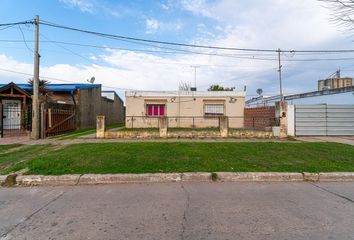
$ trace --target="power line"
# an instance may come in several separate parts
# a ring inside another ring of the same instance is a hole
[[[50,77],[46,76],[40,76],[41,79],[45,79],[58,81],[62,82],[78,84],[77,82],[63,79],[59,78]],[[3,71],[12,73],[19,74],[27,76],[29,76],[33,77],[33,74],[26,73],[18,71],[8,69],[0,68],[0,71]],[[125,88],[109,86],[101,84],[103,87],[112,89],[123,90],[135,90],[140,91],[136,89]]]
[[[4,30],[12,27],[15,25],[9,25],[11,26],[7,26],[0,29],[0,30]]]
[[[140,38],[131,37],[127,36],[111,34],[87,30],[61,25],[47,21],[41,19],[40,23],[47,26],[57,28],[85,33],[94,35],[102,37],[107,37],[112,39],[121,40],[127,40],[139,42],[153,43],[156,44],[171,45],[183,47],[188,47],[209,49],[226,50],[238,51],[255,52],[271,52],[276,53],[280,50],[276,49],[271,49],[249,48],[241,48],[227,47],[204,45],[188,44],[184,43],[172,42],[155,40]],[[338,50],[281,50],[282,53],[331,53],[347,53],[354,52],[354,49],[340,49]],[[22,24],[33,24],[35,21],[23,21],[20,22],[0,24],[0,26],[6,26]],[[272,59],[263,59],[266,60],[274,60]],[[257,60],[262,60],[261,58]]]
[[[202,48],[208,49],[227,50],[239,51],[256,52],[271,52],[276,53],[280,50],[276,49],[267,49],[247,48],[243,48],[223,47],[217,46],[201,45],[181,43],[155,40],[139,38],[130,37],[121,35],[117,35],[86,30],[61,25],[47,21],[41,20],[41,24],[52,27],[64,29],[74,31],[105,37],[109,37],[115,39],[122,39],[143,42],[153,43],[157,44],[170,45],[185,47]],[[304,53],[337,53],[354,52],[354,49],[341,49],[339,50],[281,50],[281,52],[295,53],[299,52]]]
[[[213,46],[209,46],[190,44],[181,43],[173,42],[162,41],[131,37],[111,34],[92,31],[75,28],[61,25],[47,21],[41,20],[41,24],[52,27],[64,29],[74,31],[90,34],[99,36],[104,37],[108,37],[120,39],[130,40],[135,41],[152,43],[159,44],[170,45],[187,47],[202,48],[210,49],[227,50],[245,51],[256,52],[275,52],[275,50],[267,49],[255,49],[237,48],[225,47]]]
[[[32,20],[28,20],[24,21],[9,23],[4,23],[0,24],[0,27],[5,26],[13,26],[23,24],[21,25],[26,24],[32,24],[35,22]]]
[[[46,43],[55,43],[59,46],[67,51],[69,51],[73,54],[85,59],[85,61],[89,59],[77,53],[75,53],[69,49],[59,45],[59,44],[85,47],[89,47],[103,49],[114,49],[128,51],[136,51],[154,53],[178,54],[195,54],[212,56],[227,57],[238,59],[258,60],[267,61],[277,61],[277,58],[268,58],[254,57],[253,54],[246,54],[242,55],[238,54],[227,54],[207,53],[191,51],[187,51],[179,52],[182,50],[176,49],[172,49],[175,51],[166,52],[168,51],[161,51],[141,49],[122,48],[118,47],[106,46],[93,45],[59,41],[47,40],[49,41],[40,41]],[[320,58],[298,59],[284,59],[281,61],[290,62],[305,62],[328,61],[349,61],[354,60],[354,57],[347,57],[345,58]],[[23,42],[23,40],[0,40],[0,42]],[[320,53],[323,54],[334,54],[334,52],[328,52],[326,53]],[[158,46],[149,45],[154,47],[161,48]],[[308,53],[308,55],[314,55],[314,53]],[[29,42],[34,40],[26,40]],[[216,64],[211,66],[217,66]],[[343,51],[339,53],[344,53]],[[232,65],[228,67],[233,67]],[[92,62],[91,60],[88,61]],[[288,57],[290,56],[285,56]]]
[[[83,59],[86,59],[84,60],[91,62],[89,63],[93,63],[94,62],[90,59],[84,56],[73,51],[72,50],[60,45],[61,44],[55,43],[57,42],[52,41],[47,37],[43,34],[41,33],[40,35],[45,38],[50,42],[69,52],[72,54],[73,54]]]
[[[19,24],[18,27],[21,33],[23,40],[24,43],[26,47],[29,51],[31,53],[33,53],[33,51],[28,45],[23,32]]]

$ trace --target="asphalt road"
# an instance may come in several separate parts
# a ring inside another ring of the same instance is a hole
[[[354,183],[323,183],[314,185],[310,183],[185,183],[172,183],[168,184],[142,184],[60,187],[6,188],[0,189],[0,239],[127,239],[131,240],[140,239],[249,239],[292,239],[341,239],[354,239]]]

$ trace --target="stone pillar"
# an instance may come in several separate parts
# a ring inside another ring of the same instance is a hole
[[[228,137],[228,117],[221,117],[219,118],[220,124],[220,131],[221,137]]]
[[[289,135],[287,135],[288,122],[287,111],[288,103],[284,101],[281,101],[276,103],[276,118],[280,119],[279,120],[279,125],[280,129],[279,136],[281,138],[285,138]]]
[[[168,124],[167,121],[167,117],[160,117],[159,120],[159,133],[160,137],[167,137],[168,134],[167,133]]]
[[[287,108],[287,116],[288,120],[287,131],[288,136],[295,136],[295,105],[288,105]]]
[[[105,138],[105,116],[104,116],[100,115],[102,116],[97,116],[96,123],[96,138],[101,139]]]

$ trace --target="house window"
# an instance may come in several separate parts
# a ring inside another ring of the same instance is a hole
[[[147,112],[147,116],[164,116],[165,114],[165,105],[163,104],[147,104],[146,107],[147,111],[145,112]]]
[[[205,104],[204,106],[204,110],[205,116],[220,116],[224,115],[224,105],[222,104]]]

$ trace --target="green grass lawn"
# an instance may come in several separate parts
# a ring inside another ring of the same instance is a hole
[[[5,145],[0,145],[0,153],[11,149],[14,148],[19,147],[22,145],[20,144],[9,144]]]
[[[84,136],[96,133],[96,128],[87,128],[83,129],[80,129],[73,132],[68,133],[63,135],[53,137],[55,138],[59,138],[60,140],[73,139],[75,139]],[[107,125],[106,129],[108,130],[116,128],[123,127],[124,125],[124,123],[113,123],[115,124],[111,124]]]
[[[331,143],[273,143],[269,142],[235,143],[223,143],[191,142],[187,143],[169,142],[157,142],[153,143],[141,142],[139,143],[118,143],[80,144],[70,145],[64,148],[43,154],[28,161],[16,165],[11,169],[16,170],[27,167],[30,171],[26,174],[36,174],[55,175],[81,173],[145,173],[168,172],[193,172],[197,171],[208,172],[226,171],[255,172],[263,172],[270,171],[283,172],[287,171],[292,172],[326,172],[339,171],[354,172],[354,147],[347,145]]]
[[[36,156],[40,154],[50,146],[49,144],[45,144],[43,145],[25,146],[17,150],[12,151],[4,153],[0,153],[0,174],[7,173],[12,170],[10,168],[12,169],[12,165],[13,166],[17,163],[31,159]],[[22,145],[17,144],[20,146]]]

